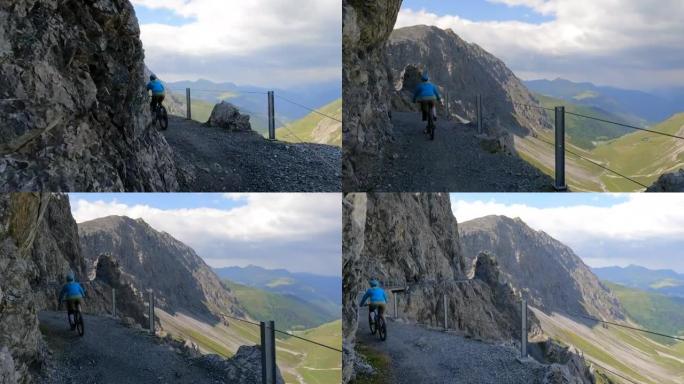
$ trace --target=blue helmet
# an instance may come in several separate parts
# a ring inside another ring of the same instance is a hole
[[[74,273],[70,271],[69,273],[68,271],[66,278],[67,282],[73,282],[75,278],[74,275]]]
[[[429,81],[429,76],[427,72],[427,71],[423,73],[421,78],[423,82],[425,82]]]
[[[150,80],[152,81],[157,80],[157,79],[156,75],[152,74],[151,76],[150,74]]]
[[[379,284],[378,280],[374,279],[371,279],[369,282],[370,286],[373,287],[378,287],[379,285]]]

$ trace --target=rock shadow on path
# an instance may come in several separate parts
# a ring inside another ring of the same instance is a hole
[[[44,312],[39,313],[40,328],[51,354],[46,372],[36,381],[42,384],[83,383],[110,383],[114,384],[155,383],[221,383],[208,370],[193,365],[191,361],[175,351],[171,346],[162,343],[139,329],[127,328],[112,318],[88,315],[84,315],[85,335],[81,337],[69,328],[65,312]]]
[[[403,384],[431,383],[460,384],[474,383],[487,384],[529,384],[542,383],[545,370],[543,365],[535,362],[523,363],[517,362],[518,351],[511,346],[492,344],[465,338],[456,334],[442,332],[388,319],[388,337],[384,343],[370,333],[367,322],[367,309],[359,311],[360,321],[357,333],[357,344],[363,345],[379,353],[388,355],[391,360],[391,369],[394,383]]]
[[[178,177],[181,190],[199,192],[337,192],[341,191],[341,150],[337,147],[311,143],[295,144],[267,140],[255,132],[233,132],[220,128],[206,126],[200,123],[180,117],[169,116],[169,129],[162,133],[173,150],[173,154],[179,173]]]

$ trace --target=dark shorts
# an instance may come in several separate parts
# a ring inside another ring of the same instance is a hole
[[[151,109],[154,109],[155,105],[157,104],[161,105],[165,98],[165,95],[153,95],[150,103]]]
[[[79,298],[74,298],[72,299],[67,299],[65,300],[68,312],[71,313],[75,312],[78,309],[80,312],[81,303],[81,299]]]
[[[377,308],[378,312],[378,313],[380,316],[384,316],[386,305],[385,303],[372,303],[370,304],[369,305],[369,311],[372,312]]]
[[[423,121],[427,121],[429,116],[429,113],[435,108],[436,104],[436,100],[422,100],[421,99],[420,104],[422,115],[422,119]]]

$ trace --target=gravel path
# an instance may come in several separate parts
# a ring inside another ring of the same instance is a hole
[[[464,338],[454,334],[431,330],[418,326],[388,320],[388,337],[384,343],[370,333],[367,323],[367,308],[359,312],[361,321],[357,334],[357,342],[389,356],[391,360],[392,382],[400,384],[431,383],[468,384],[472,383],[487,384],[530,384],[541,383],[545,369],[543,365],[535,362],[522,364],[516,360],[517,352],[513,347],[491,344]]]
[[[84,315],[85,335],[80,338],[75,331],[71,331],[67,322],[65,312],[46,312],[39,313],[40,327],[51,353],[51,361],[48,365],[47,373],[37,381],[42,384],[91,383],[105,384],[152,383],[222,383],[205,369],[191,365],[189,361],[166,345],[158,343],[150,336],[141,331],[125,327],[111,318]]]
[[[423,132],[425,125],[416,112],[393,112],[392,117],[395,133],[395,141],[387,146],[384,155],[385,163],[376,165],[376,171],[369,171],[375,175],[366,180],[368,189],[376,191],[472,192],[552,191],[553,183],[552,179],[518,157],[501,153],[491,153],[483,149],[473,127],[453,121],[445,121],[441,119],[437,122],[435,141],[430,141]]]
[[[255,133],[233,133],[219,128],[207,127],[199,123],[170,115],[169,129],[163,133],[174,152],[174,157],[180,173],[179,178],[182,190],[198,192],[217,192],[221,191],[242,192],[341,192],[341,151],[338,147],[316,144],[295,144],[269,141]]]

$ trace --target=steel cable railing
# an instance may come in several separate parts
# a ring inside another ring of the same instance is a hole
[[[342,350],[340,349],[323,344],[310,339],[304,338],[285,331],[273,328],[275,332],[282,334],[302,340],[309,343],[313,344],[338,352],[342,353]],[[257,326],[261,324],[247,320],[223,313],[221,313],[221,317],[222,316],[243,322]]]
[[[627,124],[577,113],[563,110],[565,114],[581,118],[583,118],[632,129],[662,136],[684,140],[684,137],[664,132],[661,132],[650,129],[638,127]],[[623,173],[610,168],[604,165],[599,162],[589,158],[571,150],[564,146],[564,151],[576,157],[626,180],[638,185],[639,187],[647,189],[649,187],[643,183],[638,181],[632,177],[628,176]],[[544,111],[555,112],[555,109],[546,107],[539,105],[534,105],[510,101],[511,104],[527,108],[543,110]],[[555,148],[556,144],[550,142],[533,135],[532,137]]]

